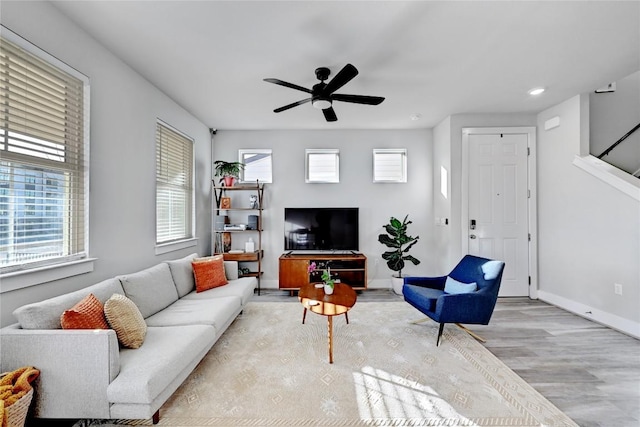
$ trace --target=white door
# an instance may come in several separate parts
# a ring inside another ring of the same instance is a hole
[[[528,148],[528,137],[527,133],[517,134],[497,134],[469,134],[468,139],[468,220],[467,228],[468,252],[475,255],[505,261],[505,266],[499,296],[529,296],[529,241],[527,152]]]

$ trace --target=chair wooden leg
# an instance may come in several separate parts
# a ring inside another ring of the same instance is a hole
[[[412,324],[418,324],[429,320],[431,318],[427,317],[424,317],[426,318],[422,318],[414,321],[409,322]]]
[[[438,347],[440,343],[442,334],[443,334],[443,331],[445,323],[440,323],[439,328],[437,339],[437,340],[436,346]]]
[[[154,425],[159,423],[159,410],[155,412],[152,417],[152,422]]]
[[[474,338],[479,341],[483,343],[486,343],[486,340],[480,336],[476,334],[461,324],[460,323],[456,323],[457,326],[466,332]]]

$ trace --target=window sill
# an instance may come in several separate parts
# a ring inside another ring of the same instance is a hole
[[[91,272],[94,270],[94,262],[97,258],[87,258],[80,260],[60,264],[45,266],[27,270],[8,273],[0,276],[0,294],[37,285],[74,276]]]
[[[193,238],[191,239],[187,239],[169,243],[165,244],[156,245],[155,250],[155,254],[159,255],[179,250],[187,248],[196,246],[198,242],[198,238]]]

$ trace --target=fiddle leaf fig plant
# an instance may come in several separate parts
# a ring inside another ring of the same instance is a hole
[[[387,261],[387,266],[393,271],[398,272],[397,278],[402,277],[402,270],[405,266],[405,261],[418,265],[420,261],[408,253],[411,248],[418,242],[419,236],[413,237],[407,234],[407,226],[413,222],[408,220],[408,214],[402,222],[395,217],[391,217],[389,223],[383,226],[387,234],[379,234],[378,241],[392,249],[382,254],[382,258]]]

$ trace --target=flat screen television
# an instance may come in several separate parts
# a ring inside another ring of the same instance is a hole
[[[284,246],[287,251],[359,251],[359,208],[285,208]]]

